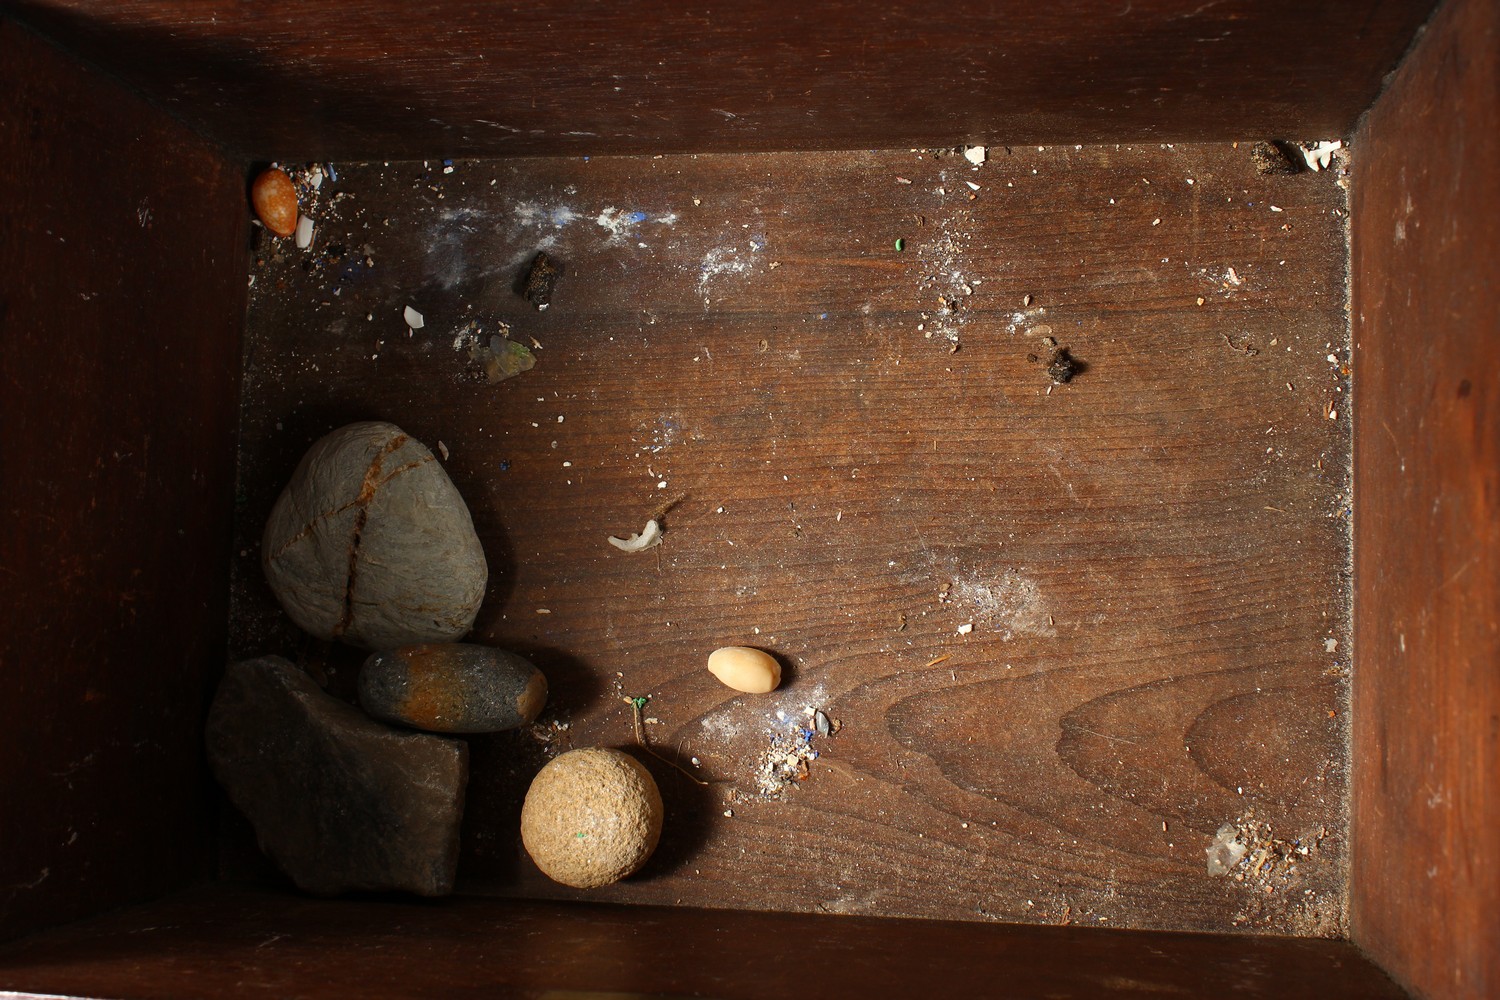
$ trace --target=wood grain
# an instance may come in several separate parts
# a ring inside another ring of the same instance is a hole
[[[1337,935],[1343,917],[1348,420],[1344,404],[1343,194],[1331,174],[1261,179],[1243,149],[1227,145],[1002,149],[977,171],[960,158],[903,152],[544,160],[348,166],[322,192],[313,252],[262,245],[248,329],[234,644],[242,655],[287,650],[348,685],[352,661],[300,644],[259,578],[257,540],[265,513],[307,444],[349,419],[387,418],[448,455],[447,468],[471,506],[492,570],[475,637],[532,655],[551,680],[557,746],[633,743],[627,695],[651,695],[649,738],[715,782],[707,791],[658,766],[670,814],[663,847],[643,876],[589,898],[763,909]],[[475,739],[462,882],[473,892],[574,897],[537,874],[517,845],[518,802],[543,753],[530,735]],[[1274,838],[1322,842],[1290,875],[1209,878],[1203,852],[1222,823],[1269,822]],[[802,784],[768,800],[756,792],[757,761],[812,707],[843,721]],[[762,645],[783,658],[790,681],[772,697],[734,696],[702,669],[708,652],[722,644]],[[489,386],[454,339],[474,320],[539,345],[535,370]],[[565,265],[551,308],[537,313],[514,289],[539,248]],[[1045,327],[1088,366],[1070,385],[1053,387],[1037,362]],[[661,547],[631,556],[608,545],[677,497]],[[410,304],[426,318],[414,337],[400,318]]]
[[[1492,3],[1447,4],[1361,132],[1353,249],[1356,361],[1361,386],[1357,404],[1357,626],[1352,932],[1358,942],[1415,991],[1427,997],[1480,998],[1500,993],[1500,866],[1493,849],[1500,826],[1500,670],[1500,464],[1494,410],[1500,398],[1500,291],[1495,280],[1500,243],[1493,221],[1500,196],[1500,13]]]
[[[1348,134],[1435,4],[1431,0],[1308,3],[1292,0],[1077,0],[1068,3],[1024,4],[958,0],[941,6],[837,0],[811,5],[782,0],[704,7],[657,0],[506,4],[445,0],[418,5],[372,0],[316,5],[284,0],[206,7],[167,0],[12,0],[6,6],[121,77],[194,127],[249,156],[351,159],[437,156],[602,154],[909,147],[979,141],[1025,143],[1339,137]]]
[[[0,951],[0,988],[59,994],[171,1000],[206,996],[331,997],[562,997],[709,996],[729,1000],[814,992],[833,999],[888,995],[1071,997],[1222,995],[1281,1000],[1395,1000],[1403,995],[1385,975],[1347,943],[1265,936],[1200,935],[765,914],[666,908],[458,899],[436,904],[318,901],[221,885],[20,943]]]
[[[0,706],[0,938],[169,891],[208,873],[215,795],[202,761],[201,729],[207,686],[223,659],[246,242],[242,176],[211,147],[104,76],[0,18],[0,436],[0,498],[0,671],[6,687]]]

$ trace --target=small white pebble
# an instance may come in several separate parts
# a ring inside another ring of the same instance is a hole
[[[967,147],[964,152],[965,159],[976,166],[985,162],[987,153],[986,147],[980,145]]]
[[[1336,651],[1338,643],[1336,639],[1332,638],[1327,638],[1325,641],[1325,652],[1332,653]]]
[[[1155,218],[1151,224],[1153,227],[1158,226],[1161,222],[1161,218]]]
[[[734,814],[732,809],[728,809],[723,812],[723,816],[727,818],[732,818]]]
[[[442,458],[445,462],[449,457],[450,453],[445,443],[440,440],[437,442],[438,450]]]
[[[971,633],[975,626],[971,623],[966,623],[957,627],[957,634],[964,635]]]
[[[571,461],[565,461],[561,464],[564,468],[568,468],[572,467]]]
[[[970,181],[965,181],[966,185],[973,191],[977,191],[981,189],[980,185],[974,182]]]
[[[668,487],[668,482],[665,480],[660,480],[657,484],[657,488],[664,489]]]
[[[308,217],[303,215],[298,218],[295,233],[296,246],[300,249],[305,249],[310,246],[313,238],[314,222]]]
[[[406,323],[412,330],[422,329],[425,324],[423,315],[408,304],[404,310],[403,316]]]

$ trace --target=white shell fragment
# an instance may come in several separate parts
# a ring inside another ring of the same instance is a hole
[[[621,551],[630,552],[637,552],[645,550],[660,544],[662,535],[658,522],[654,519],[648,521],[641,533],[631,535],[627,538],[621,538],[613,536],[608,537],[609,543]]]
[[[296,246],[300,249],[305,249],[309,247],[312,241],[314,229],[314,222],[305,215],[300,215],[295,230],[295,238]]]
[[[1311,148],[1303,147],[1302,152],[1308,168],[1316,172],[1330,166],[1333,152],[1342,148],[1342,140],[1321,141]]]
[[[1239,839],[1239,829],[1233,824],[1223,824],[1205,850],[1207,871],[1210,876],[1223,876],[1236,867],[1249,851],[1248,846]]]
[[[986,147],[980,145],[967,147],[964,152],[965,158],[971,163],[977,166],[985,162],[987,154]]]
[[[405,307],[403,315],[406,323],[412,330],[417,330],[423,328],[425,324],[423,315],[415,309],[409,305]]]

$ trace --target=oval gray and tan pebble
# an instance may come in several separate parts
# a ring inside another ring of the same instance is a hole
[[[488,567],[465,502],[431,452],[392,423],[362,422],[341,427],[318,441],[307,451],[270,514],[262,540],[262,563],[271,588],[292,620],[308,634],[371,649],[459,639],[470,630],[483,598]]]
[[[437,643],[410,645],[372,655],[365,662],[357,679],[360,704],[373,718],[439,733],[484,733],[508,730],[534,721],[546,703],[548,689],[544,675],[525,658],[505,650],[475,644]]]
[[[781,664],[770,654],[754,647],[730,646],[714,650],[708,658],[707,669],[725,685],[737,691],[756,694],[769,693],[779,686],[781,679]]]
[[[616,882],[642,868],[659,842],[664,809],[658,788],[647,769],[630,755],[609,748],[588,748],[563,753],[541,769],[528,790],[522,810],[521,829],[523,844],[538,868],[552,880],[575,888],[594,888]]]

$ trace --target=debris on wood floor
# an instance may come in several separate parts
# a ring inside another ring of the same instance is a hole
[[[656,546],[661,543],[662,533],[658,522],[653,519],[647,521],[642,532],[623,538],[615,536],[610,536],[607,541],[617,549],[626,552],[639,552]]]
[[[545,250],[537,253],[531,264],[524,281],[523,296],[540,311],[546,310],[550,304],[555,285],[561,274],[561,265],[545,252]]]
[[[755,789],[762,796],[768,798],[779,797],[786,788],[807,780],[810,775],[810,763],[821,755],[813,746],[815,731],[799,724],[787,733],[771,733],[769,745],[760,757],[755,775]]]
[[[1255,143],[1250,152],[1251,159],[1258,173],[1269,176],[1276,175],[1290,175],[1300,171],[1296,163],[1278,143],[1271,141],[1263,141]]]
[[[482,369],[489,384],[496,384],[532,369],[537,361],[531,350],[519,343],[509,339],[510,327],[502,322],[495,323],[500,332],[490,336],[487,343],[481,340],[482,328],[478,321],[469,321],[455,336],[453,344],[455,349],[467,348],[470,362]]]

